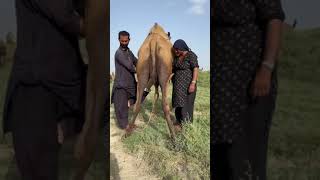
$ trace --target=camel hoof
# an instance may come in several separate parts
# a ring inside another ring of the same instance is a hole
[[[182,130],[182,126],[179,124],[175,125],[174,125],[176,133],[177,132],[181,132]]]
[[[129,124],[127,128],[125,129],[125,133],[123,137],[121,138],[126,138],[130,136],[137,127],[135,124]]]

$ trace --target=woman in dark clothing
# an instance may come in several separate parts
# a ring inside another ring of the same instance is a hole
[[[215,180],[243,179],[266,180],[266,170],[267,148],[269,130],[273,113],[275,108],[275,103],[277,91],[277,79],[275,66],[280,44],[282,24],[284,18],[284,14],[279,0],[214,0],[213,19],[214,32],[213,36],[214,47],[213,60],[211,70],[211,82],[212,86],[211,103],[213,106],[211,109],[212,125],[213,161],[213,165],[214,171],[213,176]]]
[[[175,108],[175,114],[177,122],[176,126],[177,130],[181,130],[181,125],[183,122],[190,121],[192,122],[193,116],[194,103],[196,95],[196,83],[198,75],[198,62],[196,54],[190,50],[186,43],[180,39],[175,42],[173,46],[176,56],[173,62],[173,74],[174,72],[173,81],[173,91],[172,100],[173,108]]]

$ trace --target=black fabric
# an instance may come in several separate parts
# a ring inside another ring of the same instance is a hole
[[[136,83],[134,75],[135,71],[135,67],[137,63],[137,59],[133,54],[130,49],[123,50],[120,46],[115,54],[115,74],[114,85],[112,85],[116,88],[126,88],[124,89],[136,88]]]
[[[180,124],[187,122],[193,122],[193,118],[194,104],[196,96],[196,88],[195,91],[193,93],[189,93],[187,96],[185,105],[183,107],[179,107],[175,108],[175,114],[177,123]]]
[[[26,84],[41,85],[46,87],[58,97],[62,99],[64,103],[75,111],[79,112],[82,107],[81,99],[84,98],[83,94],[83,90],[85,79],[85,67],[80,54],[78,39],[80,28],[80,17],[75,11],[73,7],[72,0],[58,0],[54,1],[48,0],[15,0],[17,24],[17,46],[15,53],[14,61],[8,84],[7,92],[4,106],[3,121],[4,133],[10,131],[10,117],[9,113],[11,106],[11,99],[17,86],[21,84]]]
[[[212,143],[231,143],[237,139],[243,132],[244,127],[242,127],[241,118],[248,109],[251,100],[250,89],[258,68],[261,64],[265,42],[265,31],[260,24],[266,24],[269,19],[276,18],[282,20],[284,19],[284,14],[281,5],[280,0],[225,0],[223,1],[214,1],[214,7],[213,25],[214,23],[213,42],[215,43],[213,57],[213,61],[211,64],[211,76],[210,80],[212,85],[211,92],[211,100],[212,108],[210,108],[212,121],[211,125],[212,131]],[[273,74],[271,90],[271,98],[275,98],[277,94],[276,71]]]
[[[119,128],[124,129],[128,124],[128,102],[129,100],[131,105],[135,102],[136,98],[137,83],[134,76],[135,72],[135,67],[137,63],[137,58],[133,54],[129,48],[125,49],[119,47],[115,54],[115,77],[113,86],[112,91],[111,99],[111,103],[114,103],[115,112],[117,121]]]
[[[172,96],[172,105],[174,108],[179,107],[184,107],[185,105],[188,93],[189,87],[192,81],[193,75],[193,69],[199,67],[197,57],[195,53],[191,51],[189,51],[183,60],[180,60],[176,57],[173,61],[173,71],[174,75],[172,78],[173,87]]]
[[[180,39],[179,39],[175,41],[173,45],[173,48],[178,49],[182,51],[189,51],[190,50],[188,46],[187,45],[184,40]]]
[[[125,89],[130,97],[127,98],[135,100],[136,99],[136,95],[137,83],[134,76],[135,71],[135,67],[137,63],[137,59],[129,49],[124,50],[123,48],[119,47],[115,54],[115,77],[113,86],[112,91],[111,99],[111,103],[115,102],[114,94],[117,88],[118,89]]]
[[[231,144],[227,143],[215,144],[212,149],[213,153],[213,168],[214,170],[213,177],[218,180],[223,180],[228,179],[237,180],[241,178],[245,180],[248,179],[252,179],[267,180],[267,159],[268,141],[272,117],[275,107],[275,99],[269,96],[259,97],[251,101],[247,113],[242,118],[243,128],[245,126],[244,133],[240,136]]]
[[[119,88],[121,89],[116,89],[114,92],[114,100],[115,98],[114,105],[115,113],[118,126],[120,129],[124,129],[127,127],[128,123],[128,109],[129,111],[128,102],[129,99],[127,91],[125,89]]]
[[[41,86],[32,86],[20,85],[17,89],[12,99],[13,104],[11,109],[12,115],[12,128],[13,142],[17,164],[22,176],[22,180],[58,180],[58,157],[59,145],[57,141],[57,128],[58,116],[62,114],[60,106],[62,105],[53,94]]]

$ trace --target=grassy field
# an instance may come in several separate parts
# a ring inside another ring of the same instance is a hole
[[[179,177],[185,177],[183,178],[194,177],[208,179],[210,172],[210,111],[210,87],[209,72],[201,72],[199,75],[199,79],[195,105],[194,120],[193,124],[185,124],[182,133],[178,135],[174,146],[169,137],[169,131],[166,124],[161,106],[161,100],[157,102],[156,114],[150,120],[149,124],[140,125],[137,131],[123,141],[129,152],[142,157],[150,166],[155,174],[166,179],[179,179]],[[138,118],[142,121],[147,122],[152,108],[153,90],[148,96],[146,101]],[[110,119],[114,119],[114,114],[112,114]],[[170,105],[171,103],[171,93],[170,94]],[[169,92],[173,92],[170,87]],[[159,98],[161,99],[161,94]]]
[[[320,115],[320,61],[320,29],[314,29],[312,30],[290,32],[286,34],[282,54],[280,59],[279,78],[279,93],[276,111],[272,126],[269,153],[269,160],[268,175],[270,180],[320,180],[320,123],[319,119]]]

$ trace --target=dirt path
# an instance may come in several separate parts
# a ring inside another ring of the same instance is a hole
[[[121,137],[123,134],[116,126],[113,119],[110,119],[110,179],[113,180],[148,180],[156,180],[161,179],[149,174],[148,172],[148,168],[147,164],[143,161],[126,152],[121,141]]]

